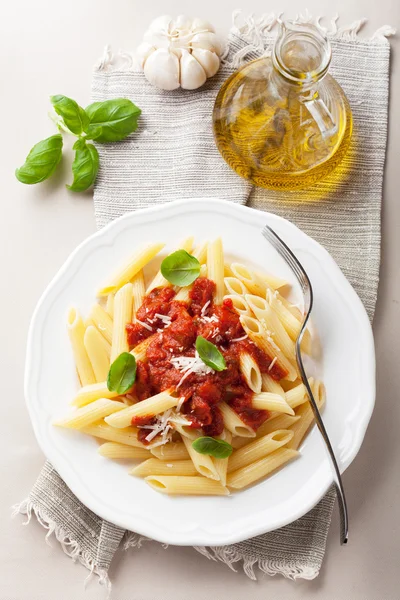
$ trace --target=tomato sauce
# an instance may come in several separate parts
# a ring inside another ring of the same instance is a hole
[[[212,299],[216,284],[206,278],[198,278],[192,287],[189,305],[175,300],[173,288],[155,288],[146,298],[137,313],[138,320],[149,325],[152,331],[137,323],[127,325],[129,345],[134,346],[151,335],[153,336],[146,353],[147,362],[137,361],[137,376],[133,391],[140,401],[164,390],[174,387],[184,400],[181,410],[194,428],[202,428],[205,435],[219,436],[223,430],[223,418],[217,404],[222,400],[227,401],[244,422],[255,430],[266,420],[269,412],[252,409],[251,405],[253,393],[248,387],[240,371],[240,352],[247,351],[254,357],[262,372],[268,372],[275,379],[280,380],[285,374],[277,367],[270,368],[271,360],[265,353],[246,337],[239,318],[230,299],[225,299],[221,307],[214,305]],[[216,345],[225,358],[227,369],[220,372],[215,371],[209,374],[193,372],[183,379],[183,373],[171,363],[171,359],[179,357],[195,357],[195,340],[199,334]],[[142,427],[154,421],[145,417],[131,423]],[[151,429],[140,429],[139,438],[144,441]],[[163,315],[169,318],[163,321],[156,315]]]
[[[139,343],[149,337],[152,333],[152,329],[156,330],[162,326],[162,320],[155,315],[164,315],[168,314],[170,300],[174,297],[175,293],[173,289],[169,287],[154,288],[145,298],[141,306],[137,312],[136,319],[142,323],[130,323],[126,325],[127,337],[129,345],[134,347]],[[150,329],[140,324],[145,322]]]

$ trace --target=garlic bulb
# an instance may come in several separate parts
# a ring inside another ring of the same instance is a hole
[[[202,86],[208,78],[216,74],[219,68],[222,48],[211,24],[199,18],[191,19],[181,15],[174,19],[166,15],[154,20],[145,34],[143,43],[137,48],[137,57],[146,77],[150,83],[159,88],[167,90],[172,90],[180,88],[191,90]]]

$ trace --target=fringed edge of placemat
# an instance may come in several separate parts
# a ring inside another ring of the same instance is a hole
[[[13,505],[11,517],[13,518],[20,514],[27,516],[27,519],[21,524],[25,526],[29,524],[34,514],[38,522],[48,532],[45,536],[45,542],[51,547],[50,539],[53,534],[60,544],[63,552],[75,562],[81,563],[89,572],[84,581],[84,588],[88,584],[93,575],[97,575],[99,584],[105,586],[109,596],[111,589],[111,582],[108,576],[107,570],[96,567],[94,558],[90,556],[82,550],[78,541],[71,539],[63,527],[57,524],[53,519],[49,518],[37,504],[28,497],[18,504]]]
[[[231,545],[217,547],[195,546],[191,547],[203,556],[210,560],[217,562],[221,562],[235,572],[238,572],[234,565],[240,563],[245,574],[252,580],[257,581],[256,568],[265,574],[270,576],[281,575],[287,579],[294,580],[300,578],[308,580],[316,579],[320,571],[312,567],[306,565],[290,564],[285,561],[265,559],[260,559],[246,556],[241,553]],[[123,550],[136,549],[140,549],[145,542],[155,541],[130,531],[126,531],[123,541]],[[169,544],[161,544],[164,549],[168,548]]]
[[[265,39],[278,25],[282,20],[284,12],[264,14],[257,18],[252,14],[244,18],[242,10],[235,10],[232,14],[232,25],[224,51],[221,57],[222,64],[226,63],[234,68],[238,68],[249,54],[254,52],[261,56],[269,54],[270,50],[265,44]],[[337,14],[329,20],[330,26],[326,27],[321,22],[325,15],[313,17],[307,9],[305,14],[299,13],[293,21],[299,24],[313,23],[330,39],[369,43],[374,40],[378,43],[387,42],[387,38],[395,35],[396,29],[388,24],[380,27],[368,38],[360,37],[359,33],[367,22],[368,18],[361,18],[344,27],[338,27],[339,15]],[[106,72],[127,71],[142,71],[134,53],[119,49],[115,54],[108,44],[104,49],[103,55],[95,65],[93,70]],[[232,36],[239,36],[246,41],[247,45],[231,55],[229,46]]]

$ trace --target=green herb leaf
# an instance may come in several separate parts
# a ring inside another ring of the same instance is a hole
[[[211,437],[205,436],[198,438],[192,442],[192,446],[197,453],[203,454],[212,456],[216,458],[221,459],[228,458],[232,454],[233,448],[228,442]]]
[[[132,386],[136,378],[136,361],[134,356],[127,352],[123,352],[111,365],[107,380],[107,386],[109,390],[121,394],[127,392]]]
[[[215,345],[207,340],[201,336],[198,336],[196,340],[195,346],[201,360],[207,365],[213,369],[217,371],[221,371],[226,370],[226,363],[224,357]]]
[[[86,191],[95,181],[99,167],[99,158],[97,150],[93,144],[87,144],[84,139],[78,139],[72,148],[76,151],[74,160],[72,165],[72,169],[74,176],[73,184],[65,186],[70,190],[76,192]]]
[[[87,136],[92,139],[100,143],[115,142],[123,139],[136,130],[138,119],[141,113],[140,109],[128,99],[119,98],[102,102],[96,102],[90,105],[86,109],[86,113],[89,118],[89,125],[87,129]]]
[[[61,159],[62,153],[63,140],[61,134],[56,134],[40,142],[33,147],[29,153],[23,166],[15,170],[15,175],[19,181],[26,184],[34,184],[44,181],[52,175]]]
[[[172,253],[163,260],[161,264],[161,272],[164,278],[174,285],[183,286],[188,286],[196,279],[197,279],[200,273],[200,265],[199,261],[185,250],[181,249]]]
[[[57,114],[63,118],[65,124],[72,133],[79,135],[86,131],[89,124],[89,118],[84,109],[77,104],[74,100],[62,95],[57,95],[49,97]]]

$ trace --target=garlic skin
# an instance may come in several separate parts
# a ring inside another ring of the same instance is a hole
[[[149,82],[156,87],[165,90],[172,90],[180,88],[191,90],[201,87],[208,78],[216,74],[220,66],[220,57],[222,53],[222,45],[210,23],[200,18],[191,18],[181,15],[174,19],[168,14],[157,18],[152,22],[144,35],[143,42],[137,49],[136,54],[138,62]]]

